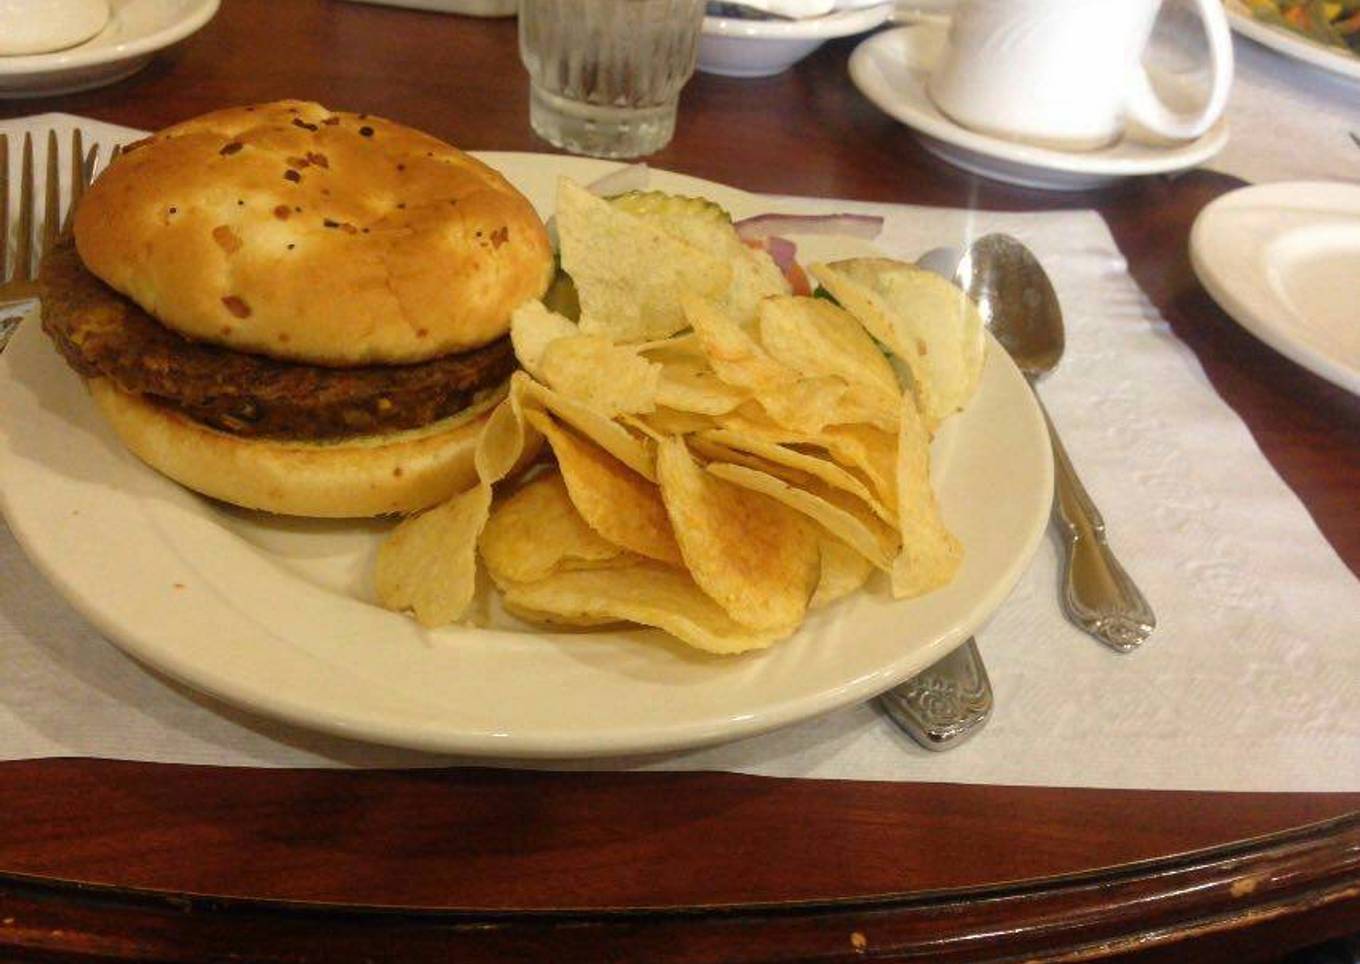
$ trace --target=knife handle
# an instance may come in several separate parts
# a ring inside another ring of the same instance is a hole
[[[1078,477],[1046,409],[1040,400],[1039,405],[1048,427],[1055,463],[1055,489],[1053,517],[1064,535],[1063,604],[1068,618],[1087,633],[1121,653],[1131,652],[1149,638],[1156,626],[1155,616],[1148,602],[1110,550],[1107,542],[1104,521]]]

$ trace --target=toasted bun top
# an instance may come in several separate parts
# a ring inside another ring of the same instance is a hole
[[[505,333],[514,307],[545,292],[553,269],[546,232],[529,202],[493,169],[431,136],[374,116],[334,112],[316,103],[285,101],[219,111],[171,127],[132,147],[90,188],[78,210],[74,230],[78,251],[88,269],[164,323],[190,337],[284,359],[327,365],[414,362],[479,346]]]

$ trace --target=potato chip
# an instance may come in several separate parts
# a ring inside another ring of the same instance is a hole
[[[661,367],[660,378],[655,398],[657,403],[675,410],[702,414],[719,415],[733,410],[750,396],[749,392],[723,382],[703,359],[690,357],[664,361]]]
[[[825,449],[837,463],[858,470],[868,479],[872,487],[890,508],[895,511],[898,497],[897,474],[898,437],[868,425],[839,425],[828,428],[813,444]]]
[[[986,342],[983,322],[975,304],[960,288],[937,275],[909,264],[881,258],[864,258],[814,266],[813,273],[841,303],[878,336],[878,330],[887,327],[892,337],[886,342],[911,370],[914,379],[924,381],[928,390],[918,393],[918,403],[930,431],[944,419],[962,408],[976,389],[984,363]]]
[[[543,379],[541,360],[548,345],[556,339],[580,335],[580,330],[578,326],[561,315],[551,311],[540,301],[529,301],[516,309],[511,319],[511,337],[516,357],[522,368],[538,379]]]
[[[863,587],[873,571],[873,565],[861,554],[839,539],[825,535],[820,542],[821,570],[817,588],[809,605],[809,609],[818,609],[845,597]]]
[[[743,322],[754,318],[759,302],[769,296],[786,295],[791,292],[790,283],[768,252],[762,248],[754,248],[739,241],[738,246],[726,249],[730,254],[733,273],[732,281],[724,298],[724,305],[732,316]]]
[[[490,514],[493,484],[529,462],[543,439],[524,419],[521,403],[526,376],[518,375],[513,379],[506,399],[492,411],[478,439],[474,460],[480,481],[476,488],[398,525],[379,548],[375,577],[378,601],[387,608],[398,610],[411,609],[419,622],[427,626],[442,625],[465,618],[476,593],[477,542]]]
[[[474,462],[480,482],[491,485],[504,479],[518,468],[527,465],[538,452],[543,439],[524,419],[523,403],[525,387],[529,382],[526,376],[518,373],[512,377],[507,399],[491,413],[478,438],[474,456]]]
[[[722,260],[732,268],[732,282],[718,300],[727,313],[744,322],[755,318],[756,306],[767,295],[789,295],[789,281],[765,249],[754,249],[739,237],[728,212],[704,197],[688,197],[651,191],[632,192],[608,199],[610,204],[661,228],[668,234]]]
[[[526,622],[548,625],[560,632],[567,631],[581,631],[619,625],[628,621],[619,617],[608,615],[564,614],[545,612],[514,604],[502,596],[502,605],[508,613]],[[508,584],[503,587],[503,591],[511,590],[515,586]],[[629,556],[635,560],[639,557]]]
[[[525,414],[532,425],[546,436],[556,455],[571,501],[589,526],[610,542],[649,558],[675,565],[681,564],[681,557],[659,489],[599,446],[559,425],[541,412],[531,411]]]
[[[421,624],[428,627],[440,626],[463,618],[474,597],[476,585],[477,540],[487,519],[491,503],[491,486],[483,483],[437,507],[402,522],[380,546],[376,565],[376,589],[380,604],[395,611],[410,609]]]
[[[897,526],[897,516],[861,480],[832,461],[726,428],[703,431],[699,437],[726,447],[756,455],[769,462],[795,470],[801,474],[816,478],[861,500],[877,515],[890,525]]]
[[[757,305],[764,296],[789,294],[790,284],[766,250],[750,248],[738,235],[727,212],[711,200],[650,191],[633,192],[611,199],[611,203],[699,249],[710,253],[730,266],[732,274],[731,283],[718,300],[727,313],[742,322],[754,319]]]
[[[615,207],[564,177],[559,183],[556,215],[562,267],[575,282],[581,311],[580,327],[583,333],[602,335],[615,342],[638,342],[667,337],[688,325],[679,305],[681,295],[688,292],[716,298],[724,297],[731,283],[732,269],[722,258],[677,238],[662,228]]]
[[[478,545],[482,557],[496,582],[501,585],[513,582],[529,582],[544,578],[558,569],[612,562],[623,557],[634,558],[595,532],[580,515],[571,500],[561,474],[555,471],[542,473],[495,506],[481,534]]]
[[[824,298],[774,297],[761,302],[758,313],[761,344],[772,358],[806,376],[836,375],[851,385],[865,387],[867,396],[881,401],[893,413],[900,401],[901,390],[891,365],[861,324],[848,312]]]
[[[811,433],[780,425],[761,411],[742,406],[737,410],[720,418],[721,427],[755,438],[781,444],[825,450],[840,466],[860,473],[890,511],[896,512],[897,490],[896,476],[897,438],[871,426],[861,425],[839,425],[829,427],[818,433]]]
[[[512,379],[512,392],[518,387],[526,403],[544,408],[601,447],[634,471],[655,482],[654,457],[647,445],[631,434],[626,428],[587,406],[517,373]]]
[[[655,360],[663,360],[689,358],[703,358],[703,352],[697,336],[691,330],[663,339],[640,343],[635,346],[639,352],[645,353]]]
[[[656,405],[663,367],[642,357],[631,347],[614,344],[598,335],[577,335],[569,338],[558,338],[545,347],[540,360],[541,378],[555,390],[607,417],[653,411]]]
[[[667,436],[685,435],[713,428],[716,423],[713,417],[695,413],[685,412],[659,406],[655,412],[640,417],[639,421],[645,422],[651,430],[649,434],[656,433]]]
[[[781,425],[805,434],[818,435],[828,426],[846,421],[846,399],[850,386],[835,375],[800,379],[776,388],[760,392],[756,398],[769,417]]]
[[[686,437],[686,444],[695,455],[706,462],[727,462],[775,475],[795,485],[801,486],[812,483],[812,477],[803,472],[773,463],[747,452],[731,448],[706,438],[706,433],[698,433]]]
[[[625,620],[663,630],[695,648],[714,654],[733,654],[766,647],[794,632],[794,625],[770,631],[756,631],[738,623],[700,589],[686,571],[645,562],[629,568],[555,573],[541,581],[508,587],[503,601],[512,611],[550,614],[550,618],[582,625],[585,620]]]
[[[669,433],[662,432],[649,424],[643,417],[625,414],[618,417],[617,421],[635,434],[640,435],[657,443],[667,437]]]
[[[557,223],[563,272],[551,303],[530,302],[513,313],[511,336],[522,370],[512,376],[505,401],[492,409],[474,451],[479,487],[397,527],[378,553],[377,587],[383,605],[412,610],[425,626],[469,618],[483,558],[508,612],[543,625],[575,629],[627,622],[660,628],[706,653],[736,653],[763,647],[794,632],[810,607],[828,605],[860,588],[881,568],[897,598],[929,592],[955,576],[963,549],[942,522],[928,473],[930,432],[974,392],[982,368],[985,335],[976,309],[959,290],[908,265],[877,258],[815,266],[814,274],[841,303],[790,296],[788,281],[766,252],[743,244],[723,209],[707,200],[634,192],[604,201],[563,178],[559,183]],[[493,503],[492,487],[530,464],[546,439],[558,463]]]
[[[721,380],[732,386],[757,392],[772,391],[792,384],[799,379],[796,372],[772,359],[746,330],[728,315],[713,301],[693,295],[686,295],[682,300],[685,316],[695,333],[711,367]]]
[[[669,439],[659,444],[657,465],[661,494],[686,566],[697,584],[738,622],[753,629],[774,630],[800,623],[817,582],[819,570],[818,538],[814,528],[779,502],[713,477],[697,466],[681,439]]]
[[[876,542],[881,548],[881,557],[888,558],[897,552],[900,541],[896,522],[885,519],[879,511],[859,498],[827,484],[818,477],[807,472],[711,441],[701,434],[689,436],[686,442],[692,450],[709,464],[719,466],[719,474],[726,470],[725,466],[740,467],[773,477],[804,493],[813,500],[829,503],[837,517],[849,514],[866,547]],[[797,510],[802,511],[811,503],[799,497],[790,496],[798,501]],[[805,513],[817,520],[811,511]]]
[[[897,554],[895,534],[887,538],[874,517],[866,512],[868,519],[857,515],[849,507],[835,504],[827,491],[816,493],[789,484],[773,475],[737,465],[714,462],[706,467],[708,472],[733,484],[767,495],[813,520],[829,533],[841,539],[880,569],[891,572],[893,556]]]
[[[896,434],[901,391],[890,363],[855,317],[824,298],[767,298],[759,307],[759,326],[762,345],[772,358],[811,379],[835,378],[848,386],[821,424],[869,423]],[[776,403],[781,399],[762,399],[773,416],[786,424],[814,425],[812,420],[793,421],[796,416],[781,414]]]
[[[892,590],[895,598],[908,598],[923,594],[950,582],[962,563],[963,549],[961,543],[943,524],[930,481],[928,436],[913,403],[908,398],[903,405],[902,429],[898,444],[897,484],[899,489],[898,503],[902,548],[892,567]]]
[[[882,297],[866,285],[856,281],[828,265],[812,264],[808,269],[822,286],[865,327],[877,341],[889,349],[906,369],[910,382],[910,389],[919,410],[924,413],[927,427],[932,433],[940,422],[939,405],[934,394],[934,387],[923,359],[924,346],[913,341],[903,342],[895,328],[890,310]]]

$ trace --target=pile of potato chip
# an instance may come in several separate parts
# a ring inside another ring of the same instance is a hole
[[[466,619],[476,594],[479,558],[501,593],[506,610],[534,623],[579,627],[625,622],[660,628],[707,653],[733,653],[764,647],[795,632],[809,611],[858,590],[880,569],[896,599],[919,595],[949,582],[962,562],[962,548],[940,519],[930,481],[928,443],[939,423],[964,406],[978,384],[986,349],[981,319],[967,295],[937,275],[888,259],[857,259],[809,267],[829,297],[797,297],[769,255],[742,242],[725,212],[705,200],[642,192],[605,200],[563,179],[556,214],[562,268],[575,287],[578,321],[533,302],[516,311],[511,334],[521,370],[483,431],[476,454],[479,487],[399,525],[378,552],[377,587],[381,602],[434,626]],[[556,462],[540,468],[535,460],[545,440]]]

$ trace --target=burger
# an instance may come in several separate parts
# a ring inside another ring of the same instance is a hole
[[[330,110],[316,103],[285,101],[223,110],[173,126],[129,147],[88,190],[75,214],[73,233],[45,258],[41,275],[44,328],[73,368],[86,378],[92,397],[123,443],[147,464],[195,491],[247,508],[304,516],[353,517],[413,511],[440,502],[475,482],[472,455],[477,435],[516,363],[507,333],[514,308],[545,293],[554,269],[546,231],[529,202],[492,168],[431,136],[378,117]]]

